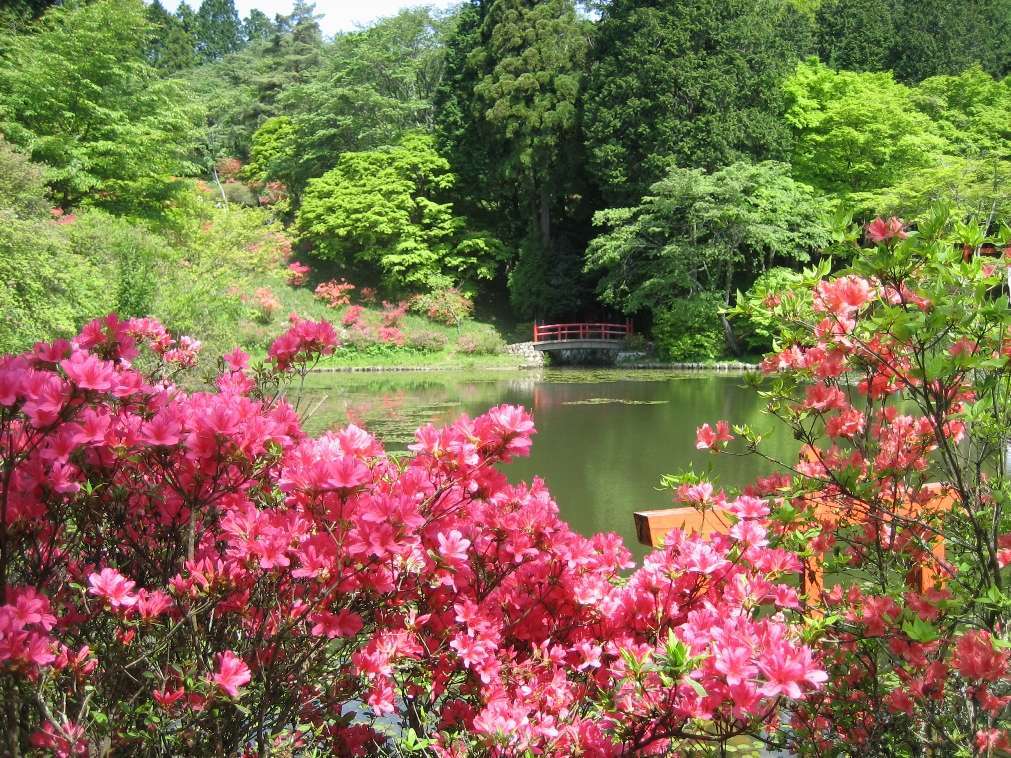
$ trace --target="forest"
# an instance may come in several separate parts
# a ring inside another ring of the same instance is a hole
[[[963,223],[991,227],[1011,209],[1011,0],[597,0],[472,0],[446,12],[414,7],[355,31],[324,38],[313,4],[298,0],[289,16],[239,15],[232,0],[209,0],[168,10],[159,0],[22,0],[4,5],[0,22],[0,351],[16,351],[75,330],[100,313],[154,317],[212,348],[236,343],[260,352],[288,314],[342,317],[347,351],[440,350],[451,339],[466,353],[493,352],[532,322],[632,317],[668,360],[694,360],[757,354],[772,346],[767,329],[732,314],[814,264],[846,260],[859,227],[874,216],[901,216],[914,224],[940,201]]]

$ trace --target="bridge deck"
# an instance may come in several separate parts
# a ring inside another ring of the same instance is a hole
[[[581,349],[608,350],[612,350],[616,351],[621,349],[623,345],[623,340],[611,339],[567,339],[565,340],[554,340],[535,342],[533,344],[534,349],[541,351],[555,351]]]

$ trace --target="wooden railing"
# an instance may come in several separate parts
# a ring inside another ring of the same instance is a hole
[[[690,506],[669,509],[641,511],[634,513],[638,541],[646,546],[659,547],[667,533],[673,529],[678,528],[689,534],[693,532],[705,536],[718,532],[728,532],[732,523],[715,510],[700,511]],[[955,502],[954,494],[936,484],[928,485],[929,497],[922,503],[902,502],[882,513],[882,520],[915,520],[929,513],[940,513],[951,509]],[[905,578],[907,586],[921,593],[936,585],[945,583],[944,574],[938,569],[946,557],[943,538],[937,537],[931,546],[931,556],[911,569]],[[809,558],[804,562],[800,582],[800,592],[816,598],[824,588],[824,567],[818,558]],[[813,508],[815,519],[831,523],[840,519],[840,506],[829,501],[816,503]]]
[[[589,339],[598,340],[621,341],[632,334],[632,323],[630,319],[623,323],[596,323],[588,322],[584,323],[544,324],[535,323],[533,329],[533,342],[559,342],[573,340],[584,340]]]

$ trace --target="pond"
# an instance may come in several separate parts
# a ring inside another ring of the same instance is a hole
[[[724,486],[742,486],[773,469],[757,457],[712,456],[695,448],[695,429],[703,423],[721,419],[748,424],[763,432],[772,432],[766,450],[781,458],[797,448],[774,419],[763,414],[763,401],[742,375],[641,370],[542,369],[513,371],[337,373],[312,375],[307,381],[301,407],[312,410],[305,427],[314,434],[352,421],[370,430],[392,451],[405,449],[417,427],[427,421],[446,422],[465,412],[473,417],[500,403],[520,404],[532,411],[537,429],[530,457],[510,462],[503,470],[514,482],[540,476],[545,480],[563,516],[576,531],[588,535],[598,531],[616,531],[638,557],[644,552],[636,546],[633,511],[671,506],[671,494],[658,488],[661,475],[693,468],[700,473],[712,466],[712,474]]]

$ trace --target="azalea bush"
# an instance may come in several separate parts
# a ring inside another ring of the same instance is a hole
[[[224,355],[214,387],[189,393],[178,385],[200,344],[172,337],[154,320],[109,317],[89,323],[74,340],[37,344],[32,351],[0,359],[0,695],[5,753],[197,755],[323,753],[343,756],[428,750],[437,755],[627,755],[702,750],[743,733],[770,735],[784,712],[809,713],[801,703],[825,681],[825,671],[790,614],[798,595],[786,580],[799,567],[795,555],[767,543],[772,530],[767,501],[751,494],[722,503],[741,520],[730,533],[704,538],[676,532],[634,572],[627,551],[615,534],[577,535],[561,519],[542,481],[512,485],[498,467],[529,451],[534,423],[519,407],[499,406],[481,416],[419,429],[407,456],[390,457],[368,432],[353,426],[312,438],[302,432],[295,398],[285,387],[338,345],[331,324],[298,319],[270,345],[267,363],[254,368],[241,350]]]
[[[763,362],[768,407],[803,445],[799,459],[782,461],[787,473],[765,483],[773,492],[770,518],[781,544],[826,572],[824,587],[812,582],[806,599],[811,625],[831,675],[825,688],[791,712],[792,750],[803,755],[993,755],[1011,752],[1011,683],[1009,679],[1011,599],[1007,566],[1011,561],[1011,327],[1007,283],[1011,254],[1011,233],[1006,227],[997,235],[953,221],[941,207],[912,229],[898,219],[877,219],[865,229],[863,249],[856,231],[847,240],[852,267],[829,276],[827,264],[805,273],[791,291],[746,300],[740,310],[764,309],[764,323],[775,326],[777,349]],[[724,425],[699,429],[698,447],[730,453],[742,451],[731,438],[739,434],[747,452],[764,456],[767,431]],[[728,510],[719,493],[695,500],[698,507]]]

